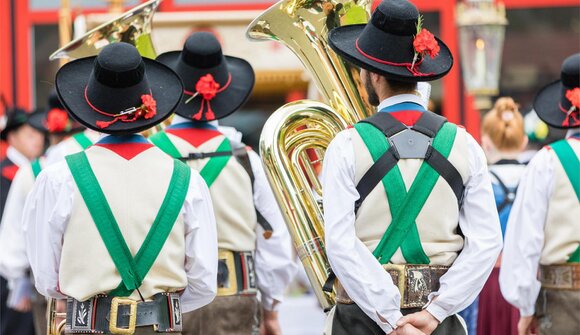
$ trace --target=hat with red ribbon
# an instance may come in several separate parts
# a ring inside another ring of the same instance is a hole
[[[576,128],[580,127],[580,52],[569,57],[563,62],[561,70],[561,79],[546,86],[538,93],[534,102],[534,108],[539,117],[550,126],[563,129]]]
[[[121,135],[141,132],[159,124],[171,115],[181,98],[183,87],[177,74],[166,66],[154,60],[142,58],[135,47],[127,43],[119,42],[104,47],[98,56],[79,59],[68,63],[59,70],[56,76],[56,89],[61,102],[72,117],[88,128],[104,133]],[[62,114],[55,113],[53,117],[58,119],[53,125],[62,126]]]
[[[394,80],[409,82],[430,81],[441,78],[451,70],[453,63],[453,57],[448,47],[424,27],[422,17],[416,7],[410,2],[406,0],[383,0],[374,11],[368,24],[345,25],[331,30],[328,37],[330,47],[336,52],[350,62],[371,72],[379,74]]]
[[[190,35],[186,41],[182,50],[169,52],[159,55],[156,60],[173,69],[181,78],[184,85],[183,96],[181,103],[174,112],[179,115],[197,121],[209,121],[223,118],[238,110],[247,100],[253,89],[255,78],[254,71],[248,62],[240,58],[223,55],[220,43],[212,33],[206,32],[198,32]]]

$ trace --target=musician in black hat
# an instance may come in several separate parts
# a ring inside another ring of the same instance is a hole
[[[151,137],[151,141],[171,156],[183,160],[199,172],[209,186],[217,222],[219,255],[217,283],[218,295],[214,301],[205,307],[184,316],[184,334],[241,334],[254,334],[260,325],[260,305],[255,297],[260,290],[264,318],[263,327],[267,334],[275,335],[280,333],[277,315],[277,309],[284,296],[284,291],[294,272],[290,238],[267,180],[258,155],[241,142],[241,134],[233,128],[219,126],[217,121],[235,112],[246,102],[252,91],[254,83],[254,72],[249,63],[241,58],[223,55],[221,45],[213,34],[206,32],[198,32],[189,36],[182,50],[162,54],[157,59],[177,72],[184,84],[183,96],[171,126]]]
[[[326,251],[336,278],[337,304],[332,317],[332,334],[466,334],[464,323],[456,314],[470,304],[479,293],[491,271],[501,248],[501,233],[485,157],[477,142],[462,128],[427,110],[415,93],[418,82],[436,80],[447,74],[453,65],[453,58],[447,46],[428,31],[416,7],[407,0],[387,0],[380,2],[367,25],[352,25],[336,28],[329,33],[329,44],[338,54],[361,68],[361,79],[366,88],[370,103],[378,107],[378,113],[339,133],[329,146],[324,159],[323,180]],[[329,289],[333,282],[332,275],[325,288]]]
[[[517,195],[508,222],[499,280],[504,298],[520,310],[519,335],[537,334],[574,334],[580,329],[580,317],[578,310],[580,303],[580,189],[580,53],[568,57],[562,64],[561,79],[546,86],[536,96],[534,108],[540,118],[550,126],[568,130],[567,137],[540,150],[529,163],[520,181]]]
[[[19,169],[29,165],[31,161],[41,155],[44,148],[44,128],[41,121],[42,117],[39,113],[28,113],[24,110],[19,108],[11,108],[6,111],[7,118],[5,128],[0,131],[0,138],[8,143],[6,158],[0,162],[0,221],[3,219],[7,197],[13,181]],[[7,308],[9,293],[8,283],[5,277],[0,276],[0,334],[8,334],[23,335],[34,334],[33,324],[29,301],[14,301],[12,305],[18,309]]]
[[[214,298],[217,251],[215,221],[207,187],[199,174],[182,163],[169,157],[137,133],[157,125],[171,115],[181,98],[182,86],[178,76],[163,64],[140,56],[135,47],[125,43],[115,43],[105,47],[98,56],[72,61],[61,68],[56,77],[56,87],[61,101],[71,116],[86,127],[106,134],[95,144],[83,152],[67,156],[63,162],[52,165],[41,172],[25,205],[23,221],[27,244],[27,252],[38,290],[41,294],[55,298],[67,298],[67,333],[77,334],[89,332],[151,334],[158,332],[180,333],[182,325],[182,313],[204,306]]]

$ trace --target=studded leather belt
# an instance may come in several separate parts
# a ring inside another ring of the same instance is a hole
[[[139,302],[132,299],[99,295],[82,302],[71,298],[67,299],[67,312],[65,333],[84,334],[134,334],[137,327],[152,327],[154,331],[161,333],[182,332],[182,317],[180,303],[180,297],[178,293],[161,293],[154,296],[152,301]]]
[[[410,264],[398,265],[400,264],[386,264],[382,267],[391,275],[393,282],[398,288],[401,294],[401,309],[418,308],[422,307],[427,304],[429,294],[438,290],[440,285],[439,280],[445,274],[449,268],[448,266],[416,265]],[[350,298],[338,280],[336,287],[337,293],[336,302],[344,304],[351,304],[355,303]]]
[[[551,265],[548,266],[542,265],[538,274],[539,280],[544,288],[560,290],[580,290],[580,263],[571,263],[567,264]]]
[[[253,252],[237,252],[220,249],[218,255],[218,287],[217,296],[247,295],[255,295],[257,291],[256,273],[255,268]]]

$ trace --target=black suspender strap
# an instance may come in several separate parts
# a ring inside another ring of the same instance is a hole
[[[205,153],[207,152],[201,152],[189,153],[188,156],[178,158],[182,161],[195,160],[209,158],[217,157],[230,156],[232,155],[232,152],[228,151],[220,151],[216,152],[211,152]]]
[[[517,186],[512,192],[499,177],[496,173],[490,170],[489,172],[493,175],[496,180],[498,181],[499,185],[504,193],[504,199],[497,209],[499,213],[500,212],[508,205],[513,203],[515,199],[515,197],[517,190]]]
[[[403,123],[399,121],[395,118],[389,113],[385,112],[379,112],[360,122],[367,123],[371,124],[382,132],[388,137],[390,137],[404,130],[408,129]]]
[[[399,156],[394,146],[391,146],[371,167],[362,177],[356,187],[360,197],[355,203],[355,214],[357,213],[361,205],[366,198],[376,186],[388,173],[391,169],[395,167],[399,159]]]
[[[431,138],[434,138],[441,128],[447,121],[447,119],[434,113],[427,112],[422,114],[422,115],[412,128],[412,129],[421,133]]]
[[[254,185],[255,177],[251,166],[251,162],[246,148],[244,146],[233,149],[233,154],[237,161],[244,169],[248,175],[249,175],[252,187],[252,193],[254,193]],[[269,223],[257,209],[255,210],[257,219],[258,224],[264,229],[263,235],[265,239],[269,239],[273,233],[273,227]]]
[[[459,208],[460,208],[463,200],[464,188],[463,180],[460,174],[457,169],[453,166],[449,160],[444,157],[441,153],[431,146],[429,146],[425,159],[425,163],[426,162],[443,178],[444,178],[451,188],[455,195],[457,199]]]

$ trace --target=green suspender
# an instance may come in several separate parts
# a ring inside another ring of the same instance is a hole
[[[201,176],[205,181],[209,188],[217,178],[228,162],[232,155],[228,156],[216,156],[211,158],[199,172]],[[165,132],[159,132],[150,137],[150,141],[166,153],[171,156],[178,159],[182,158],[182,156]],[[232,152],[230,141],[226,137],[217,148],[216,152]]]
[[[562,140],[549,145],[554,151],[563,167],[566,174],[571,183],[575,193],[580,203],[580,161],[567,140]],[[580,263],[580,245],[573,254],[569,258],[567,263]]]
[[[121,276],[122,280],[118,287],[108,294],[115,296],[129,296],[134,290],[139,288],[162,248],[181,210],[188,190],[190,178],[190,169],[184,164],[175,159],[171,180],[160,210],[155,219],[143,243],[134,258],[131,253],[124,239],[110,207],[86,156],[84,152],[66,156],[67,163],[77,186],[104,243],[115,265]]]
[[[84,132],[80,132],[72,136],[81,147],[84,150],[91,146],[93,143],[86,135]]]
[[[429,260],[422,247],[415,221],[439,178],[439,174],[424,161],[408,192],[407,191],[399,168],[396,166],[382,179],[391,211],[392,221],[377,247],[373,253],[382,265],[388,263],[396,251],[400,247],[406,261],[411,264],[429,264]],[[371,125],[366,123],[358,123],[354,127],[360,135],[375,161],[391,147],[388,141],[382,132]],[[447,159],[454,143],[456,132],[456,126],[450,123],[445,123],[434,139],[433,146]]]
[[[34,177],[35,179],[38,176],[42,169],[42,167],[39,159],[34,159],[36,160],[32,161],[31,166]]]

